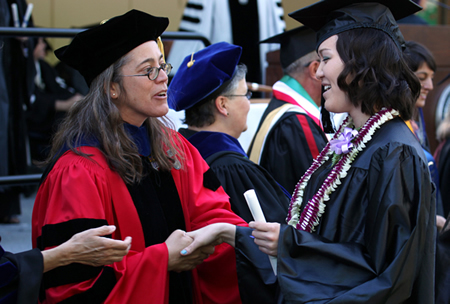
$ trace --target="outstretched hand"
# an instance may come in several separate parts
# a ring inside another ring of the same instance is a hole
[[[225,242],[229,244],[234,247],[235,239],[235,234],[236,228],[234,225],[226,223],[215,223],[194,231],[188,232],[186,234],[193,239],[193,242],[188,246],[184,248],[181,252],[182,255],[187,256],[191,255],[197,250],[205,246],[214,246]]]
[[[258,245],[260,250],[265,253],[272,256],[277,256],[278,240],[279,239],[280,225],[279,223],[252,222],[250,222],[249,227],[255,229],[252,233],[254,237],[255,244]]]
[[[116,227],[111,225],[109,226],[103,226],[87,230],[76,234],[63,245],[68,245],[71,251],[69,258],[70,263],[79,263],[95,267],[112,264],[112,263],[121,261],[123,257],[128,253],[131,246],[131,237],[126,237],[125,240],[118,240],[102,237],[103,236],[111,234],[115,231]]]
[[[79,263],[95,267],[114,263],[120,261],[129,251],[131,247],[131,237],[126,237],[125,240],[115,240],[103,237],[103,236],[111,234],[115,231],[116,227],[107,225],[87,230],[76,234],[70,239],[64,243],[54,248],[42,252],[44,263],[44,272],[45,272],[60,266],[64,266],[73,263]]]

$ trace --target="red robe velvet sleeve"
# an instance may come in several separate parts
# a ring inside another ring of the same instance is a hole
[[[77,220],[105,220],[104,224],[113,224],[118,227],[112,238],[122,239],[126,236],[133,237],[131,252],[120,262],[110,265],[114,270],[116,282],[105,303],[138,303],[147,297],[151,296],[155,303],[167,303],[168,275],[167,269],[168,253],[165,243],[145,248],[143,234],[138,215],[125,185],[118,175],[109,170],[101,156],[92,156],[96,162],[77,156],[70,151],[60,158],[39,189],[36,199],[33,214],[33,247],[37,247],[37,242],[52,244],[55,233],[48,235],[40,236],[45,230],[62,223],[70,223]],[[78,294],[89,291],[95,284],[108,267],[104,267],[103,271],[98,276],[82,282],[71,283],[45,289],[46,299],[43,303],[55,303]],[[86,152],[91,154],[98,153],[94,148],[86,148]]]

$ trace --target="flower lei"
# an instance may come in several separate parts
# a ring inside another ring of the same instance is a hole
[[[383,108],[377,113],[369,118],[354,138],[346,129],[354,123],[349,115],[332,138],[302,177],[297,184],[294,190],[290,204],[286,220],[288,224],[293,226],[297,229],[312,232],[319,223],[319,219],[324,212],[326,206],[324,202],[329,200],[330,195],[341,183],[341,179],[346,177],[347,173],[356,157],[358,153],[366,147],[365,144],[371,140],[373,134],[381,125],[399,115],[398,110]],[[342,149],[345,144],[348,153],[342,155],[328,175],[321,187],[307,203],[301,215],[300,210],[302,203],[305,188],[312,174],[327,161],[332,154],[336,151],[336,147],[332,148],[338,141],[343,139],[347,139],[343,143],[338,145],[338,149]],[[353,144],[349,143],[353,138]]]
[[[354,138],[358,133],[358,131],[348,127],[345,127],[343,131],[339,136],[337,139],[334,139],[330,140],[330,149],[334,152],[332,160],[332,164],[333,166],[337,163],[340,158],[342,153],[347,154],[353,146],[352,141]]]

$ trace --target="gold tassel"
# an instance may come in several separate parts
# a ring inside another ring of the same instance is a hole
[[[158,37],[156,41],[157,41],[158,47],[161,52],[162,53],[164,62],[165,62],[165,59],[164,46],[160,37]]]
[[[192,53],[191,58],[191,60],[187,63],[187,67],[189,68],[192,67],[195,61],[193,58],[194,54],[195,53]]]

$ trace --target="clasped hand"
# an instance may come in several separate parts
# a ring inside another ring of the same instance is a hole
[[[191,270],[200,264],[214,252],[215,243],[211,243],[197,248],[189,255],[185,256],[180,253],[183,249],[191,244],[194,240],[187,233],[181,230],[175,230],[167,239],[165,242],[169,252],[168,271],[172,271],[179,272]]]
[[[203,246],[211,245],[212,244],[216,245],[224,242],[234,247],[235,245],[235,240],[236,226],[226,223],[215,223],[185,234],[194,240],[180,252],[187,257]],[[280,229],[280,223],[250,222],[249,227],[254,229],[251,235],[254,237],[254,241],[261,251],[269,255],[277,256],[278,241]]]

